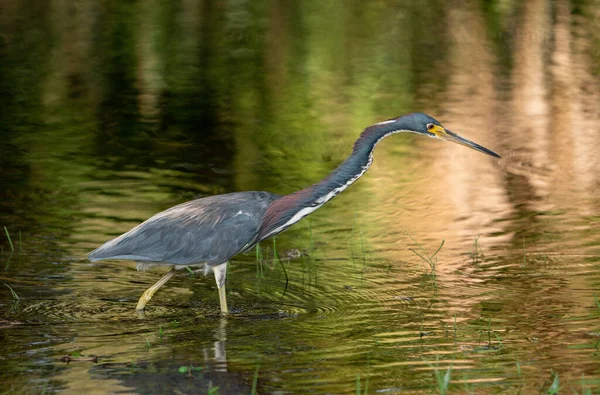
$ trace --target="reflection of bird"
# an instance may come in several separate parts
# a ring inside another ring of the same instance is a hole
[[[173,267],[170,271],[140,297],[136,309],[142,310],[153,294],[173,276],[179,268],[205,266],[205,274],[210,267],[214,272],[219,292],[220,308],[223,313],[228,313],[225,289],[226,269],[228,260],[234,256],[250,249],[263,240],[278,234],[317,209],[348,187],[366,172],[373,160],[372,152],[378,142],[389,135],[400,132],[409,132],[458,143],[495,157],[500,157],[490,150],[463,138],[444,128],[433,118],[423,113],[413,113],[376,124],[365,129],[356,142],[350,156],[328,176],[318,183],[288,195],[282,196],[266,192],[238,192],[202,198],[178,205],[157,214],[126,233],[106,243],[89,254],[90,261],[106,259],[129,259],[138,261],[138,269],[157,265]]]

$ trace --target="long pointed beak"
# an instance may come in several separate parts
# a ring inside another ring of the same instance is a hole
[[[464,138],[449,130],[445,129],[445,133],[437,134],[440,139],[460,144],[478,151],[497,158],[501,158],[501,156],[490,150],[482,146]]]

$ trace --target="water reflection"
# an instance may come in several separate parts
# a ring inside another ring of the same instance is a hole
[[[260,392],[352,392],[368,378],[370,391],[436,391],[435,373],[453,367],[451,389],[458,391],[543,391],[550,385],[550,370],[559,374],[561,387],[597,389],[598,310],[594,298],[600,281],[598,224],[599,144],[595,131],[600,119],[599,6],[594,2],[532,0],[517,4],[504,1],[420,2],[393,4],[377,2],[218,2],[194,0],[167,2],[25,2],[9,0],[0,11],[0,241],[0,282],[10,285],[21,299],[14,299],[7,286],[0,294],[1,377],[5,391],[202,392],[218,385],[220,393],[249,393],[255,379]],[[345,158],[364,126],[414,110],[429,112],[450,129],[502,154],[500,162],[462,147],[416,136],[396,135],[378,145],[373,166],[360,181],[309,218],[262,248],[262,255],[244,255],[232,261],[228,287],[233,317],[220,319],[213,278],[179,276],[157,294],[143,320],[132,311],[139,294],[162,275],[158,271],[138,273],[131,262],[87,263],[84,254],[162,209],[195,197],[239,190],[295,191],[324,177]],[[99,356],[99,364],[57,362],[66,355]],[[430,256],[444,239],[444,246],[428,265],[409,248]],[[279,262],[272,252],[300,251]]]

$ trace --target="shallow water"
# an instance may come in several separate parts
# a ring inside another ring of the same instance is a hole
[[[485,2],[423,2],[395,5],[380,2],[286,3],[184,1],[114,2],[9,2],[0,7],[0,248],[0,378],[3,393],[251,393],[254,385],[258,393],[357,393],[430,393],[443,390],[445,376],[453,393],[536,393],[558,388],[568,393],[600,390],[600,198],[600,144],[596,134],[600,119],[600,6],[594,1]],[[431,113],[448,128],[503,155],[500,161],[463,147],[413,135],[395,135],[377,145],[374,165],[360,181],[309,217],[255,251],[232,259],[227,285],[230,317],[220,317],[214,278],[181,273],[156,294],[143,317],[133,311],[138,298],[164,271],[137,272],[130,261],[87,262],[85,254],[159,211],[195,197],[241,190],[265,190],[284,195],[322,179],[349,154],[353,142],[365,126],[412,111]]]

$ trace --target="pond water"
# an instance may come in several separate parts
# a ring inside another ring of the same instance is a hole
[[[540,393],[586,393],[600,390],[600,139],[600,4],[595,0],[462,1],[384,2],[124,1],[33,2],[6,0],[0,7],[0,385],[2,393],[358,393]],[[231,316],[221,318],[214,277],[181,273],[155,295],[143,316],[134,311],[138,297],[166,271],[137,272],[133,261],[88,262],[85,254],[163,209],[197,197],[248,189],[287,194],[321,180],[347,157],[357,136],[366,126],[413,111],[428,112],[450,129],[501,154],[501,160],[452,144],[407,134],[394,135],[377,145],[373,167],[355,185],[289,230],[231,261],[227,286]]]

